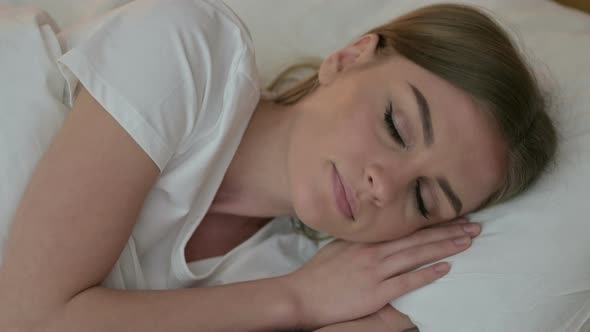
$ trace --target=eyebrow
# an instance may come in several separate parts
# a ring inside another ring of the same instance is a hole
[[[437,181],[445,194],[453,206],[454,209],[458,217],[460,215],[463,205],[461,201],[452,189],[450,185],[446,179],[444,178],[437,178]]]
[[[418,88],[408,82],[408,83],[412,90],[415,96],[417,103],[419,107],[423,129],[425,145],[428,146],[433,145],[434,139],[431,118],[429,106],[427,100]]]

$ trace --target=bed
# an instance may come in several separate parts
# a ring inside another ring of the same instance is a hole
[[[557,162],[547,175],[525,195],[505,204],[473,214],[472,219],[484,222],[484,231],[472,249],[453,258],[453,270],[448,276],[437,282],[392,303],[399,310],[409,315],[422,332],[590,332],[590,219],[590,208],[587,200],[590,184],[590,70],[590,2],[586,0],[469,0],[464,2],[483,7],[491,11],[519,42],[540,76],[546,89],[551,92],[554,109],[552,115],[559,126],[561,142]],[[326,56],[376,25],[417,7],[444,1],[432,0],[225,0],[238,14],[249,28],[256,46],[261,84],[267,84],[283,69],[295,63]],[[0,4],[33,4],[47,10],[64,32],[75,28],[76,23],[128,2],[128,0],[0,0]]]

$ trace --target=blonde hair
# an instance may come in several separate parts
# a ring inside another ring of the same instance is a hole
[[[557,144],[556,130],[547,113],[547,101],[532,70],[507,33],[491,18],[480,10],[466,5],[450,4],[438,4],[416,10],[369,31],[379,37],[375,55],[382,56],[401,55],[470,94],[494,120],[508,146],[508,158],[505,178],[499,189],[481,204],[481,208],[509,199],[526,190],[540,176],[554,156]],[[271,98],[274,102],[285,105],[294,104],[312,92],[319,86],[317,70],[312,76]],[[295,70],[301,67],[310,67],[314,64],[293,66],[285,71],[271,84],[270,89],[274,89]]]

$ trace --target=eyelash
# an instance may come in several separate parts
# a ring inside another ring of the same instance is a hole
[[[385,122],[393,139],[405,149],[407,146],[405,142],[397,129],[393,120],[393,115],[392,104],[390,103],[387,108],[385,114]]]
[[[421,181],[419,178],[416,182],[415,191],[417,205],[418,209],[424,218],[428,220],[429,218],[429,212],[426,208],[423,200],[421,194]]]
[[[407,148],[407,146],[396,127],[393,118],[393,107],[391,103],[387,107],[385,114],[385,122],[388,128],[393,139],[405,149]],[[429,219],[429,213],[425,206],[421,193],[421,179],[417,179],[415,187],[415,192],[417,207],[419,211],[425,219]]]

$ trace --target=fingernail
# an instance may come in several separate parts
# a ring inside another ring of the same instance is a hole
[[[473,236],[478,235],[480,231],[480,226],[476,224],[467,224],[462,227],[465,232]]]
[[[446,262],[441,262],[443,263],[438,263],[434,268],[435,272],[439,275],[443,275],[449,272],[450,268],[450,264]]]
[[[460,237],[462,238],[455,239],[454,242],[456,245],[461,247],[468,244],[470,242],[471,238],[469,237]]]

